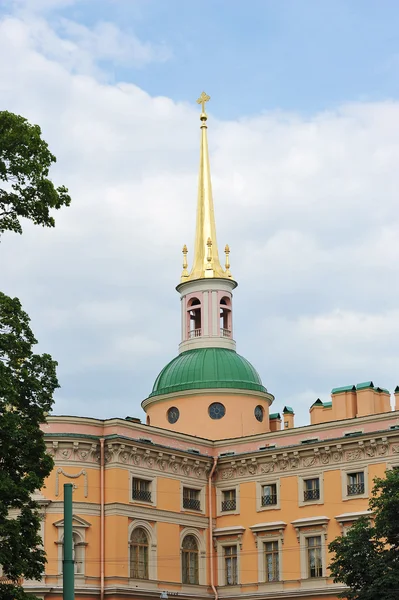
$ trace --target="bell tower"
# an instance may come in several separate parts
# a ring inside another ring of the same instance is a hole
[[[230,247],[225,245],[225,264],[223,268],[220,262],[216,234],[207,134],[207,117],[205,105],[211,98],[203,92],[196,102],[201,105],[200,119],[201,123],[200,157],[195,240],[192,269],[188,271],[187,246],[183,246],[183,269],[180,283],[176,288],[181,297],[181,342],[179,346],[179,352],[200,348],[212,347],[236,350],[236,345],[233,337],[232,300],[232,292],[238,284],[233,280],[230,270]]]

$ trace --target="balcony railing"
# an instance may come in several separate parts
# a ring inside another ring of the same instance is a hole
[[[357,483],[355,484],[349,484],[347,487],[347,495],[355,495],[364,494],[365,490],[365,488],[364,483]]]
[[[236,510],[236,499],[228,499],[230,500],[226,500],[222,501],[221,507],[222,511],[231,511]]]
[[[183,498],[183,508],[197,511],[201,510],[200,501],[199,499],[190,498],[186,497],[187,498]]]
[[[133,499],[135,500],[139,500],[149,502],[151,502],[151,491],[147,490],[137,489],[133,488],[132,495]]]
[[[318,489],[314,489],[310,490],[305,490],[304,493],[304,501],[316,500],[320,499],[320,490]]]
[[[269,494],[271,495],[266,495],[262,496],[262,505],[263,507],[271,505],[276,505],[277,503],[277,495],[275,494]]]
[[[222,337],[226,337],[230,338],[231,336],[231,330],[225,328],[221,328],[221,333]]]
[[[199,329],[190,330],[189,333],[189,339],[190,339],[202,336],[201,335],[201,328],[197,328]]]

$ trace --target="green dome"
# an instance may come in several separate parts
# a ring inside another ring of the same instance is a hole
[[[150,397],[193,389],[206,389],[217,388],[240,389],[267,393],[255,368],[244,358],[232,350],[221,348],[200,348],[184,352],[172,360],[159,374],[154,384]]]

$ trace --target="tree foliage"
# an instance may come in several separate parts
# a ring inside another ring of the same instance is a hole
[[[31,125],[24,117],[5,111],[0,111],[0,235],[7,230],[22,233],[20,218],[24,217],[41,226],[54,227],[55,222],[50,213],[51,209],[58,209],[64,206],[69,206],[71,199],[65,186],[55,188],[53,183],[47,178],[51,164],[56,162],[55,156],[50,152],[47,144],[41,137],[41,128],[37,125]]]
[[[369,508],[373,515],[373,519],[363,518],[358,520],[348,531],[346,535],[339,537],[329,545],[329,550],[335,554],[329,567],[334,581],[344,583],[349,589],[341,596],[353,600],[398,600],[399,596],[399,470],[392,470],[386,472],[386,478],[376,478],[369,503]]]
[[[11,298],[0,292],[0,541],[0,563],[3,569],[3,576],[12,581],[14,585],[0,584],[0,600],[23,599],[26,593],[19,585],[19,578],[40,579],[44,569],[45,557],[39,533],[40,521],[37,503],[32,498],[32,494],[43,487],[45,478],[49,475],[53,467],[53,460],[46,452],[43,433],[40,428],[53,404],[53,394],[58,385],[56,374],[56,362],[47,354],[34,354],[34,347],[37,342],[29,325],[30,320],[17,298]]]

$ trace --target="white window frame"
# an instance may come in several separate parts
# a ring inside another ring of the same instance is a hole
[[[80,578],[85,577],[86,569],[86,549],[87,545],[86,538],[86,531],[91,525],[90,523],[80,517],[73,515],[72,520],[72,527],[73,533],[77,535],[80,539],[79,545],[83,548],[82,553],[82,573],[75,573],[75,577]],[[62,519],[53,524],[58,529],[58,540],[55,542],[58,546],[58,576],[62,575],[63,569],[63,555],[64,533],[64,520]]]
[[[138,528],[144,529],[148,537],[148,580],[139,580],[142,581],[146,581],[157,580],[157,539],[156,522],[153,527],[146,521],[139,519],[135,519],[130,524],[128,528],[128,577],[130,582],[139,581],[130,577],[131,548],[131,538],[134,530]]]
[[[256,482],[256,511],[259,512],[271,510],[277,510],[281,508],[280,503],[280,478],[270,477],[272,478],[263,479]],[[273,505],[262,506],[262,488],[267,485],[276,485],[277,503]]]
[[[235,515],[240,514],[240,496],[239,491],[240,487],[239,484],[228,484],[228,483],[221,486],[216,487],[216,516],[220,516]],[[223,498],[223,491],[233,490],[234,489],[236,493],[236,509],[231,511],[223,511],[221,510]]]
[[[242,548],[242,536],[245,531],[245,527],[239,525],[237,526],[219,528],[215,529],[213,533],[216,544],[217,562],[218,587],[222,587],[230,589],[233,589],[240,585],[241,578],[240,575],[240,555]],[[234,544],[237,548],[237,585],[226,585],[225,561],[224,550],[225,547],[234,546]],[[230,487],[225,489],[231,489]]]
[[[180,564],[179,568],[180,570],[180,582],[183,582],[182,559],[182,546],[184,538],[189,535],[195,536],[198,546],[198,585],[206,585],[207,581],[206,548],[206,544],[204,538],[204,532],[190,527],[184,527],[180,533],[180,554],[179,558]],[[181,583],[182,586],[187,586],[187,589],[192,590],[194,584],[185,584]]]
[[[281,583],[283,570],[282,568],[283,562],[283,555],[282,548],[284,541],[284,531],[287,524],[283,521],[274,521],[276,522],[259,523],[250,527],[255,539],[255,544],[257,548],[258,558],[258,583],[264,583],[270,586]],[[266,581],[266,576],[264,550],[264,544],[270,541],[278,541],[279,545],[279,581],[271,582]]]
[[[291,523],[295,528],[300,549],[301,579],[305,580],[309,582],[313,581],[317,581],[323,578],[327,577],[327,529],[330,519],[326,516],[321,516],[319,517],[315,517],[303,518],[292,521]],[[322,578],[309,578],[308,567],[307,538],[316,537],[321,536],[322,571]]]
[[[324,504],[324,476],[323,472],[315,472],[308,475],[303,475],[298,477],[298,506],[301,507],[318,504],[316,505]],[[312,479],[319,479],[319,487],[320,495],[319,499],[310,500],[304,501],[305,481]]]
[[[341,470],[342,496],[342,500],[345,501],[356,500],[360,498],[368,498],[369,493],[368,476],[368,466],[366,465],[360,467],[355,464],[352,468],[348,467]],[[348,475],[354,473],[358,473],[363,472],[364,476],[364,494],[348,495],[347,491],[348,481]]]
[[[260,538],[258,542],[258,546],[261,545],[260,553],[258,550],[258,561],[259,577],[259,581],[266,584],[271,585],[278,583],[282,581],[282,540],[280,536],[273,536],[271,537],[264,537]],[[266,578],[266,544],[270,542],[277,542],[278,546],[278,579],[273,581],[268,581]],[[259,562],[259,555],[261,559]]]
[[[315,531],[311,532],[300,532],[300,545],[302,558],[301,563],[301,578],[311,581],[318,580],[326,576],[326,543],[325,538],[322,531]],[[319,537],[321,542],[321,553],[322,569],[322,573],[320,577],[310,577],[309,569],[308,554],[308,544],[307,542],[309,538],[313,538],[315,537]]]
[[[129,502],[136,505],[152,506],[156,506],[157,492],[157,477],[147,477],[147,476],[135,473],[131,473],[130,476]],[[151,494],[151,501],[139,500],[133,498],[133,479],[135,479],[149,482],[150,486],[149,486]]]
[[[187,484],[181,481],[180,488],[181,512],[187,512],[195,514],[205,514],[206,495],[205,494],[205,485],[197,485],[189,483]],[[198,491],[199,493],[200,506],[200,510],[196,510],[187,508],[184,508],[183,504],[184,494],[184,488],[188,489],[192,489]]]

